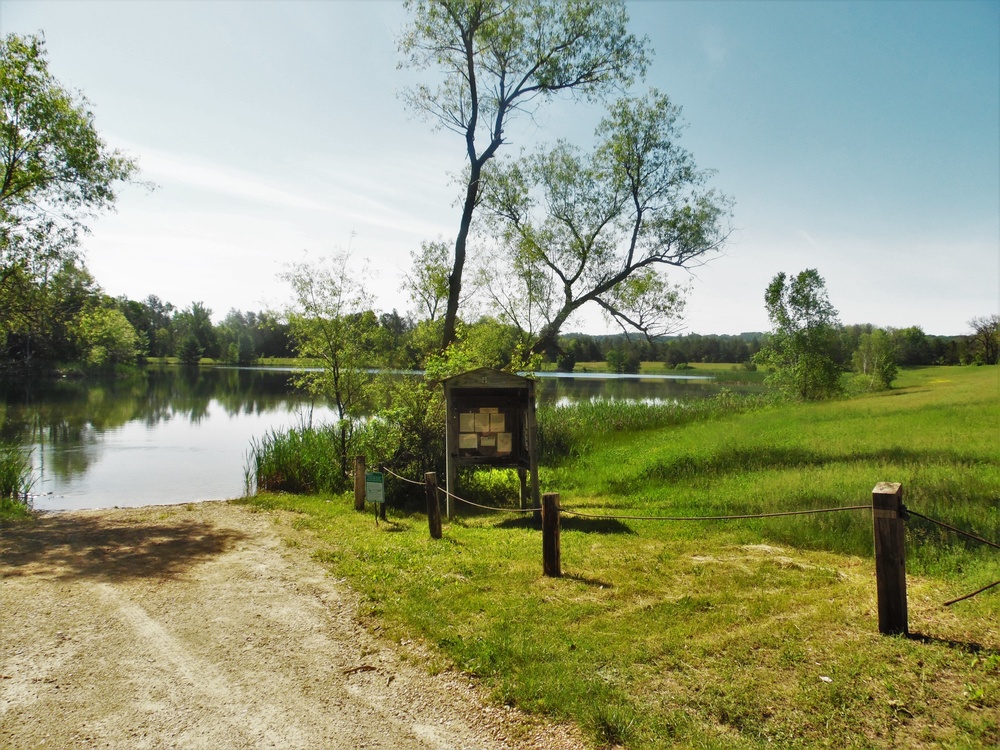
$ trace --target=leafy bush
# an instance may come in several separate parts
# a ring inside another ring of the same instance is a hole
[[[10,443],[0,443],[0,519],[26,516],[28,511],[27,495],[32,483],[30,464],[27,457],[18,445]]]
[[[281,431],[272,430],[259,439],[252,439],[248,455],[248,462],[244,469],[245,490],[248,495],[260,491],[287,492],[293,493],[342,492],[349,488],[349,479],[340,469],[339,463],[330,458],[337,455],[340,436],[336,426],[327,425],[316,427],[302,426]]]
[[[364,455],[369,469],[385,466],[407,479],[419,480],[427,470],[444,474],[444,404],[439,389],[431,389],[424,380],[379,378],[373,387],[377,402],[393,404],[368,417],[352,421],[347,432],[347,456]],[[248,495],[259,491],[278,491],[294,493],[343,492],[351,488],[352,480],[339,465],[342,435],[338,424],[315,427],[303,425],[283,431],[272,431],[252,441],[244,471],[245,489]],[[386,484],[387,500],[397,504],[408,498],[422,497],[422,490],[412,485],[389,480]]]

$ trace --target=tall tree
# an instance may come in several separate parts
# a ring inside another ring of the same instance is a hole
[[[449,266],[448,261],[449,249],[444,241],[428,242],[421,242],[420,252],[411,251],[411,272],[404,278],[404,286],[418,311],[418,315],[432,321],[437,319],[447,301],[449,289]]]
[[[114,205],[116,184],[134,177],[137,164],[117,150],[109,149],[97,132],[87,98],[66,91],[49,72],[43,36],[11,34],[0,40],[0,233],[0,342],[30,318],[33,312],[25,308],[34,297],[29,293],[65,263],[74,259],[79,235],[87,230],[83,220]]]
[[[510,321],[523,328],[533,323],[532,314],[544,320],[531,351],[542,352],[552,348],[565,321],[582,306],[593,303],[627,332],[633,329],[651,337],[675,331],[684,302],[682,288],[668,282],[663,269],[701,264],[721,246],[728,235],[729,199],[705,187],[709,173],[697,170],[691,154],[678,145],[680,111],[665,95],[654,90],[644,98],[621,98],[597,127],[598,147],[588,156],[564,142],[520,161],[508,160],[494,167],[483,189],[483,203],[496,218],[503,256],[511,259],[503,274],[499,261],[490,265],[493,296]]]
[[[559,93],[592,98],[603,95],[618,86],[628,85],[636,74],[644,74],[647,61],[647,42],[626,31],[627,15],[622,0],[406,0],[412,17],[399,42],[410,68],[439,70],[442,74],[436,86],[421,85],[409,93],[409,104],[441,126],[461,135],[468,163],[461,217],[455,241],[443,330],[443,346],[453,343],[470,231],[479,196],[483,169],[505,142],[505,131],[511,118],[520,113],[532,115],[541,103]]]
[[[125,315],[118,309],[111,309],[104,307],[98,307],[82,313],[77,324],[77,334],[85,362],[92,367],[101,368],[117,365],[133,365],[140,353],[140,340],[134,328]]]
[[[348,254],[339,252],[324,264],[299,263],[291,266],[281,277],[292,286],[294,301],[287,315],[298,356],[319,362],[320,369],[304,372],[296,377],[297,384],[316,396],[330,399],[337,408],[339,441],[338,451],[341,471],[346,475],[354,424],[367,402],[373,379],[366,369],[378,364],[376,357],[381,348],[379,320],[371,309],[372,298],[350,273]]]
[[[212,310],[205,307],[201,301],[193,302],[189,307],[179,312],[175,313],[173,322],[178,341],[188,342],[186,348],[189,353],[195,349],[189,343],[192,337],[201,353],[200,356],[215,358],[219,357],[218,337],[211,320]]]
[[[216,330],[220,358],[226,363],[247,366],[255,363],[258,355],[255,348],[254,339],[254,329],[256,321],[254,314],[250,313],[245,314],[232,308]]]
[[[984,364],[997,364],[1000,359],[1000,315],[993,314],[989,316],[976,316],[968,322],[973,331],[970,341],[972,353],[976,360]]]
[[[815,269],[808,269],[789,279],[784,272],[776,274],[765,292],[765,303],[773,331],[754,361],[770,370],[769,380],[787,393],[805,399],[818,399],[832,396],[840,391],[840,370],[833,356],[837,343],[837,311],[829,301],[824,280]]]
[[[870,332],[862,333],[859,338],[858,345],[852,356],[852,365],[857,376],[867,390],[880,390],[890,388],[898,372],[895,341],[890,333],[876,328]]]

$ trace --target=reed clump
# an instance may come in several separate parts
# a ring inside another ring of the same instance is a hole
[[[28,496],[32,483],[32,478],[30,461],[18,444],[0,442],[0,521],[27,517],[29,508],[28,503]]]
[[[244,470],[245,492],[249,495],[257,492],[320,493],[342,492],[347,489],[349,481],[341,469],[336,457],[339,451],[339,432],[334,426],[326,425],[316,427],[304,425],[283,430],[273,430],[251,441]]]
[[[589,453],[613,434],[640,433],[702,421],[717,419],[759,409],[776,402],[775,394],[741,394],[725,389],[714,397],[687,401],[641,401],[610,399],[596,399],[565,404],[541,406],[538,410],[538,422],[540,457],[543,462],[557,462]]]

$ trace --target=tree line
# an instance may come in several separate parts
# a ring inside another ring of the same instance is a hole
[[[317,335],[330,342],[349,341],[351,361],[445,371],[486,364],[524,369],[546,360],[568,370],[577,361],[605,360],[616,371],[636,369],[638,361],[763,363],[768,340],[760,336],[672,336],[682,325],[686,288],[667,279],[666,271],[707,262],[728,238],[732,201],[707,185],[710,177],[678,143],[683,127],[680,108],[661,92],[628,93],[629,85],[643,77],[651,52],[647,39],[629,34],[624,3],[583,0],[410,0],[410,20],[399,40],[401,54],[417,69],[431,69],[440,87],[416,86],[406,97],[412,107],[438,125],[461,135],[468,160],[461,221],[454,243],[427,240],[415,253],[407,288],[418,311],[416,319],[375,311],[363,288],[349,278],[346,255],[336,253],[325,267],[290,266],[284,277],[293,286],[293,300],[284,312],[230,312],[218,326],[200,301],[180,310],[152,295],[141,301],[107,297],[86,268],[78,246],[88,217],[113,208],[118,186],[138,180],[135,160],[103,143],[84,95],[67,91],[49,72],[43,35],[9,35],[0,42],[0,310],[0,367],[29,369],[36,364],[75,363],[97,368],[125,365],[143,357],[173,356],[189,364],[204,358],[247,365],[262,357],[327,356],[312,344]],[[589,151],[560,140],[517,155],[505,153],[511,127],[557,97],[601,102],[605,106]],[[972,319],[973,335],[945,340],[913,328],[888,333],[899,364],[996,362],[996,316]],[[824,346],[833,367],[847,368],[861,343],[870,344],[874,331],[827,321]],[[595,306],[624,332],[618,339],[565,334],[563,327],[584,305]]]
[[[638,372],[638,364],[642,362],[661,362],[677,370],[694,363],[730,364],[756,368],[752,358],[760,351],[768,332],[747,332],[738,334],[691,334],[668,336],[651,339],[628,337],[623,334],[595,335],[572,333],[560,338],[563,353],[550,360],[558,364],[559,369],[570,372],[578,362],[604,362],[617,372]],[[841,369],[850,370],[853,353],[857,350],[861,336],[883,329],[891,338],[897,363],[901,366],[956,365],[986,363],[989,359],[975,334],[948,336],[927,334],[918,326],[882,329],[872,324],[849,324],[835,327],[836,336],[831,342],[832,358]]]
[[[293,331],[294,312],[266,310],[245,312],[233,309],[218,323],[213,323],[213,311],[197,300],[182,309],[152,294],[141,300],[106,295],[80,260],[66,263],[20,305],[20,311],[33,325],[7,331],[0,345],[0,370],[73,364],[96,368],[134,364],[149,358],[175,358],[183,364],[197,364],[204,358],[232,365],[253,365],[263,358],[292,358],[309,354]],[[660,362],[679,370],[692,363],[736,364],[755,369],[754,361],[769,333],[751,332],[732,335],[687,334],[655,337],[570,333],[559,336],[538,358],[538,363],[571,373],[579,362],[604,363],[615,372],[638,372],[640,362]],[[885,330],[871,324],[836,325],[827,345],[832,362],[843,371],[849,370],[862,337],[882,329],[891,341],[895,361],[899,366],[989,364],[997,362],[997,337],[995,315],[971,319],[971,334],[953,336],[928,335],[918,326]],[[351,310],[352,330],[363,330],[370,364],[422,370],[427,356],[437,350],[436,337],[440,335],[441,322],[418,305],[412,314],[376,311],[373,307]],[[498,367],[509,365],[518,347],[524,348],[523,330],[495,318],[482,317],[472,322],[457,321],[464,342]]]

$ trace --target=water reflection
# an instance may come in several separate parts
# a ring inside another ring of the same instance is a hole
[[[330,423],[336,416],[327,404],[315,403],[289,386],[290,370],[161,367],[148,369],[124,380],[66,380],[0,384],[0,437],[30,446],[35,478],[35,507],[45,509],[126,506],[234,497],[242,493],[244,457],[252,439],[269,431],[304,423]],[[579,376],[540,378],[536,389],[540,405],[599,398],[678,401],[709,397],[721,389],[713,381]]]
[[[76,381],[66,380],[3,384],[0,405],[0,436],[29,446],[34,475],[35,508],[56,509],[177,502],[238,496],[242,489],[244,456],[252,438],[268,431],[310,421],[333,421],[334,415],[327,405],[314,403],[288,386],[289,374],[231,369],[158,368],[141,372],[126,380]]]
[[[717,394],[722,388],[711,379],[703,378],[680,378],[614,377],[591,375],[584,376],[540,377],[536,385],[536,397],[539,404],[554,404],[597,399],[637,400],[656,402],[671,402],[707,398]]]

